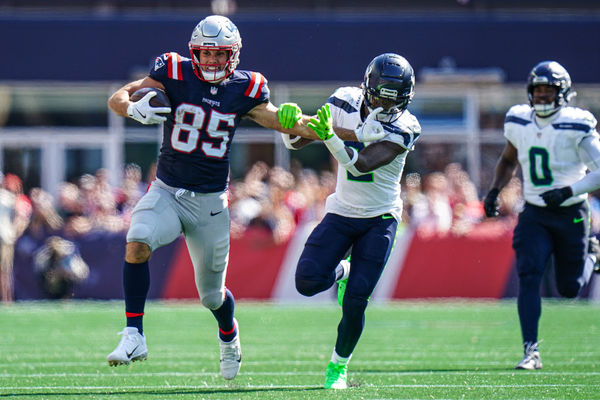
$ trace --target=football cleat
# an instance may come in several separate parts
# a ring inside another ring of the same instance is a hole
[[[531,370],[542,369],[542,364],[539,352],[537,347],[538,343],[534,343],[526,346],[524,356],[522,360],[516,365],[515,369],[520,369]]]
[[[326,378],[324,386],[325,389],[347,389],[347,364],[340,364],[330,361],[327,367],[325,372]]]
[[[241,346],[239,336],[239,326],[236,320],[234,318],[234,324],[238,327],[238,331],[234,339],[229,342],[223,342],[219,337],[220,351],[220,366],[221,374],[224,379],[230,380],[234,379],[240,370],[242,357],[241,350]]]
[[[588,254],[594,257],[595,259],[594,265],[593,269],[594,273],[600,273],[600,243],[598,239],[593,236],[589,238],[588,247]]]
[[[116,349],[107,356],[107,361],[110,366],[127,365],[132,361],[142,361],[146,359],[148,354],[148,350],[146,344],[146,337],[140,334],[137,328],[133,327],[127,327],[117,334],[122,335],[122,337]]]

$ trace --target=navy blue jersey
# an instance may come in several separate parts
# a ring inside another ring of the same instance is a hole
[[[213,84],[200,80],[194,72],[191,60],[172,52],[158,56],[148,76],[162,83],[170,100],[172,110],[164,124],[163,140],[160,152],[157,169],[157,177],[169,185],[197,192],[209,193],[225,190],[228,183],[230,146],[236,129],[242,116],[258,105],[269,101],[269,91],[266,79],[259,73],[248,71],[236,71],[221,83]]]

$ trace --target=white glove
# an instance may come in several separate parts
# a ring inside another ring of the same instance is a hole
[[[387,135],[387,133],[384,129],[381,123],[375,119],[378,113],[384,109],[382,107],[378,107],[371,112],[367,117],[363,124],[358,127],[355,131],[355,134],[359,142],[366,142],[375,141],[381,139]]]
[[[156,96],[156,92],[150,92],[136,102],[131,102],[126,110],[129,117],[143,124],[157,124],[166,121],[166,116],[157,115],[157,113],[171,113],[171,107],[153,107],[148,103],[152,97]]]

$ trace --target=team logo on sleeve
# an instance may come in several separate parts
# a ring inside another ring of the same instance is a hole
[[[154,70],[156,71],[165,66],[165,64],[162,58],[163,57],[158,57],[155,59],[155,63]]]

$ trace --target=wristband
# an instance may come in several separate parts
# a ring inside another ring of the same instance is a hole
[[[341,165],[345,169],[353,175],[358,176],[365,174],[369,172],[362,172],[358,171],[354,165],[358,158],[358,152],[356,149],[349,147],[353,151],[352,159],[346,151],[346,147],[343,142],[338,136],[334,134],[330,139],[324,140],[324,142],[330,152],[334,157]]]
[[[292,145],[298,141],[303,137],[299,136],[294,137],[296,138],[291,139],[289,134],[281,133],[281,136],[283,141],[286,148],[292,150],[298,150],[293,146]]]

